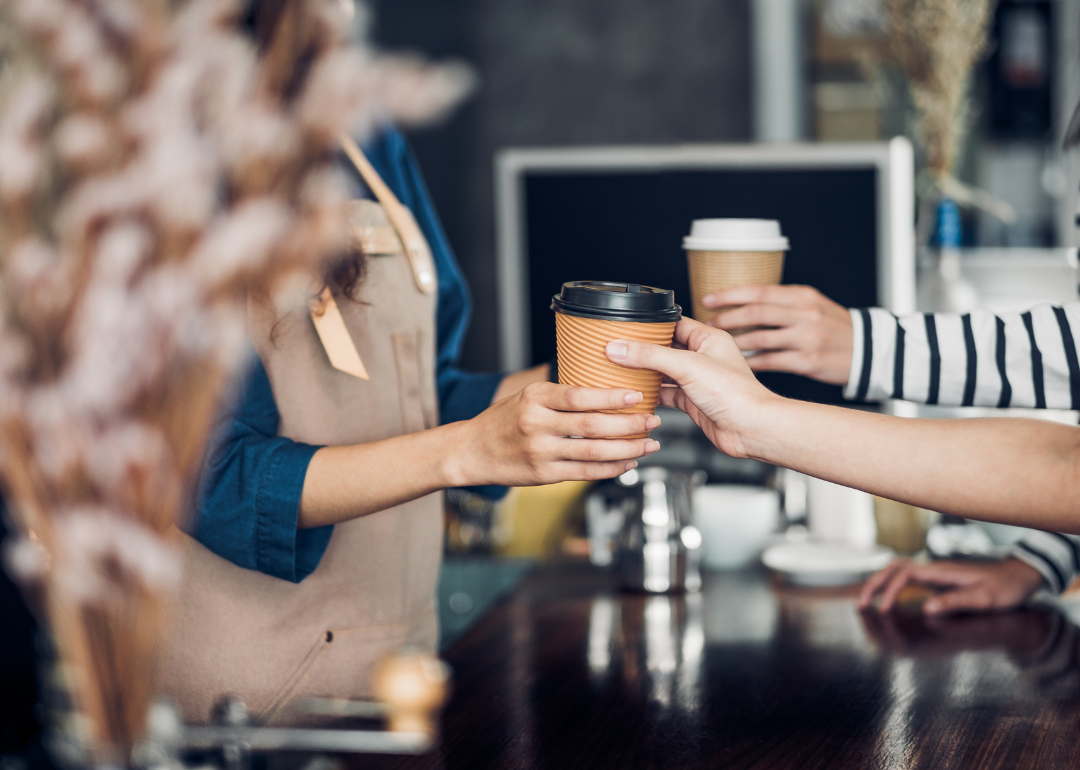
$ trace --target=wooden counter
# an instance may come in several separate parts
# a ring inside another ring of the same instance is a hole
[[[455,693],[444,715],[440,747],[421,758],[351,758],[353,768],[509,768],[759,768],[763,770],[830,768],[1036,768],[1043,770],[1080,767],[1080,630],[1054,609],[1034,609],[929,622],[918,616],[861,616],[854,606],[854,589],[810,589],[780,586],[759,571],[708,576],[702,594],[672,597],[625,594],[612,590],[606,578],[585,564],[565,563],[540,569],[446,653],[455,673]]]

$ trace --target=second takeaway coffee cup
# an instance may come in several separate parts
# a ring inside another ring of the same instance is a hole
[[[784,252],[789,249],[788,239],[782,235],[779,222],[775,220],[751,219],[702,219],[692,221],[690,234],[683,239],[683,247],[687,252],[694,319],[706,324],[720,308],[706,308],[702,302],[703,297],[716,291],[747,285],[780,284],[783,267]]]
[[[605,388],[628,388],[642,392],[643,400],[634,406],[612,411],[616,413],[654,413],[663,375],[654,371],[628,368],[611,362],[606,355],[606,345],[610,340],[623,339],[671,346],[675,323],[681,318],[681,308],[675,304],[673,291],[635,284],[594,281],[571,281],[563,284],[560,293],[553,297],[552,308],[556,314],[558,372],[560,384]]]

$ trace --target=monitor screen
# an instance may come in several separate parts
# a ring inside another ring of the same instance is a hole
[[[785,259],[783,283],[811,285],[847,308],[888,304],[879,297],[879,168],[868,166],[842,168],[745,168],[638,171],[587,169],[555,171],[526,169],[522,178],[521,212],[527,269],[524,277],[532,364],[548,361],[555,355],[555,324],[550,300],[565,280],[625,281],[672,289],[688,316],[691,308],[687,263],[681,242],[693,219],[722,217],[778,219],[792,246]],[[825,403],[842,403],[842,389],[793,375],[768,373],[759,378],[771,389],[785,396]]]

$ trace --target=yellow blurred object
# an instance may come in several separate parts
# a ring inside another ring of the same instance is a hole
[[[540,558],[557,553],[575,515],[581,515],[584,497],[591,483],[586,481],[566,481],[544,486],[512,488],[505,499],[500,503],[497,517],[501,531],[499,553],[506,556],[533,558]]]
[[[912,555],[921,551],[925,547],[928,530],[937,520],[940,515],[935,512],[880,497],[874,496],[874,510],[877,529],[877,543],[904,555]]]

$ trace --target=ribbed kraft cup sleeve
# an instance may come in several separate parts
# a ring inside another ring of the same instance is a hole
[[[717,291],[748,285],[779,284],[783,274],[784,251],[764,252],[713,251],[688,250],[687,254],[692,297],[693,317],[700,322],[706,323],[718,312],[720,308],[706,308],[702,302],[703,296]]]
[[[675,323],[645,323],[610,321],[577,317],[556,312],[557,349],[560,384],[602,388],[628,388],[642,392],[643,400],[634,406],[609,411],[609,413],[650,414],[654,412],[658,401],[662,375],[654,371],[628,368],[612,362],[607,357],[606,346],[609,341],[620,339],[652,343],[671,347]],[[646,437],[646,433],[635,437]]]

